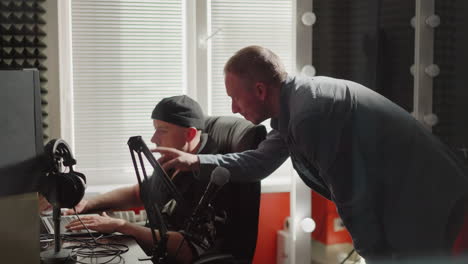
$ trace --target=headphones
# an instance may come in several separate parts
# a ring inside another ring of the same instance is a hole
[[[78,204],[82,199],[84,195],[86,187],[86,178],[84,174],[73,170],[73,166],[77,163],[76,162],[67,143],[61,139],[53,139],[46,144],[44,148],[46,158],[47,168],[45,172],[45,177],[42,177],[40,187],[41,192],[53,206],[60,208],[72,208]]]

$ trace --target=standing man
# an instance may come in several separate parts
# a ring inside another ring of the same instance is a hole
[[[336,204],[339,214],[352,237],[356,250],[368,260],[439,254],[449,254],[455,242],[463,239],[462,224],[468,210],[468,179],[466,167],[452,152],[407,112],[378,93],[351,81],[322,77],[305,78],[288,76],[279,58],[271,50],[258,46],[250,46],[240,50],[228,60],[224,69],[226,90],[232,101],[232,112],[241,114],[255,125],[271,117],[272,130],[258,149],[235,154],[221,155],[191,155],[168,148],[158,148],[154,150],[163,154],[161,161],[166,168],[191,169],[203,170],[214,165],[226,167],[232,172],[231,181],[249,181],[262,179],[279,167],[289,155],[298,174],[309,187]],[[257,175],[256,179],[248,178],[244,175]]]

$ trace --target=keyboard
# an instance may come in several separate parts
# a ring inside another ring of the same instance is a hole
[[[144,226],[147,220],[146,211],[142,210],[137,214],[133,211],[117,211],[107,213],[111,217],[123,219],[131,223],[132,223]],[[60,233],[67,235],[88,235],[87,229],[80,230],[76,230],[72,231],[65,228],[68,224],[73,221],[78,219],[76,215],[69,215],[63,216],[62,214],[60,225]],[[49,216],[42,216],[41,218],[43,223],[46,230],[49,234],[54,234],[54,227],[53,218],[50,214]],[[97,214],[80,214],[80,217],[90,215],[99,215]],[[97,232],[90,229],[90,232],[95,234],[99,232]]]
[[[76,215],[67,215],[65,216],[61,216],[60,227],[60,233],[66,235],[88,235],[88,233],[86,229],[80,230],[69,230],[65,228],[69,223],[73,221],[78,219]],[[53,217],[51,216],[42,216],[41,219],[43,223],[45,228],[49,234],[54,234],[54,226]],[[90,229],[90,232],[96,234],[97,232]],[[87,214],[90,215],[99,215],[97,214]],[[84,216],[86,215],[80,215],[80,217]]]

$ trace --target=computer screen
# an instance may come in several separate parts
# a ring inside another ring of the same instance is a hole
[[[43,152],[44,147],[43,140],[42,117],[40,85],[38,70],[2,70],[0,73],[0,122],[1,126],[0,131],[0,197],[5,196],[36,191],[41,169],[38,168],[39,158]]]

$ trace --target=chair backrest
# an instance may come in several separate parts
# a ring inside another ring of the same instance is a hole
[[[261,141],[265,139],[267,133],[266,128],[262,125],[254,125],[250,122],[241,118],[229,116],[214,116],[206,118],[205,126],[205,130],[218,145],[218,148],[221,154],[239,152],[251,149],[255,149]]]
[[[231,182],[225,186],[229,188],[228,192],[230,196],[230,205],[228,211],[227,237],[221,246],[223,252],[232,254],[237,258],[252,261],[255,252],[258,230],[258,224],[260,197],[261,191],[260,182],[239,183]],[[219,152],[221,154],[237,152],[256,148],[260,142],[264,140],[267,134],[266,129],[263,125],[255,125],[244,119],[236,117],[222,116],[207,117],[205,132],[217,143]]]

